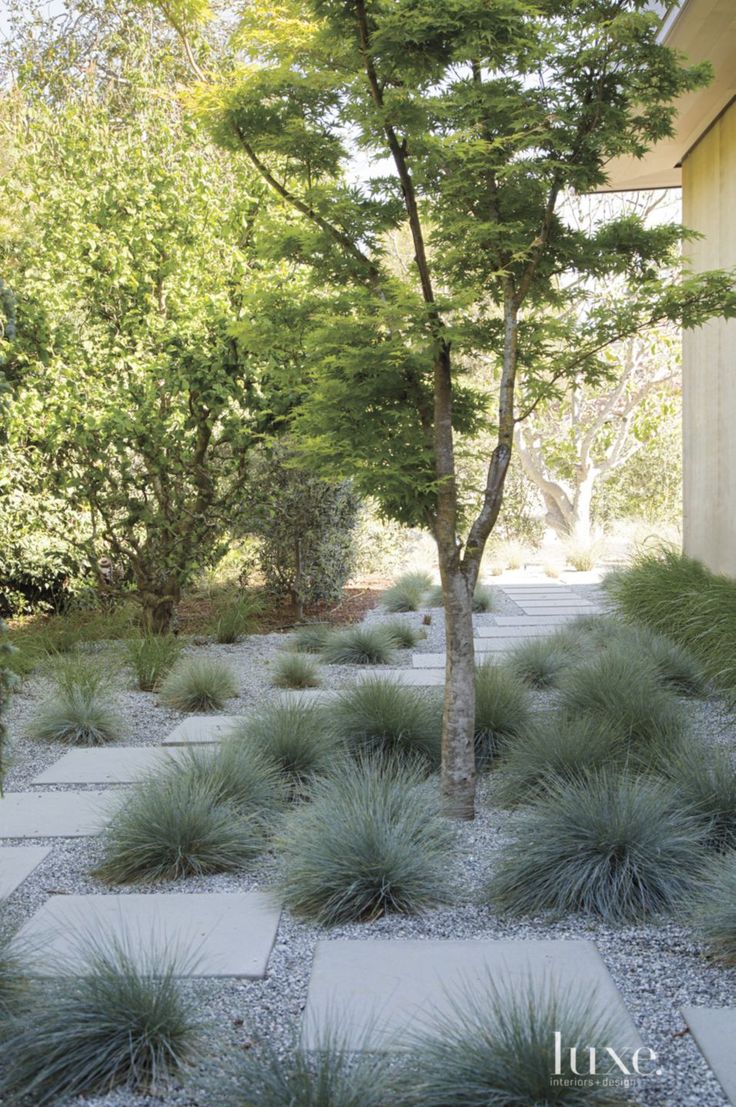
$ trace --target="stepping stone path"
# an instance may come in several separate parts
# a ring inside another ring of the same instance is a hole
[[[10,895],[25,879],[50,853],[50,847],[32,846],[7,846],[0,848],[0,901]]]
[[[409,686],[444,686],[444,669],[430,668],[423,669],[407,668],[379,668],[371,666],[366,668],[365,672],[357,673],[354,679],[355,683],[378,678],[389,680],[398,684]]]
[[[51,766],[34,778],[33,784],[75,784],[130,783],[165,767],[181,757],[184,751],[182,747],[174,747],[170,750],[153,747],[131,747],[81,748],[69,751]]]
[[[733,1046],[736,1041],[736,1008],[684,1007],[682,1013],[694,1039],[721,1085],[731,1105],[736,1105],[736,1053]]]
[[[552,986],[578,990],[587,999],[593,996],[600,1007],[620,1023],[619,1051],[629,1053],[643,1044],[594,943],[584,940],[321,940],[317,945],[302,1026],[303,1045],[315,1049],[337,1026],[341,1044],[348,1049],[374,1048],[388,1052],[408,1048],[412,1032],[433,1028],[452,1015],[456,1002],[469,992],[482,996],[485,978],[515,991],[530,982],[543,990]]]
[[[93,791],[66,791],[53,791],[6,793],[0,800],[0,838],[38,838],[91,836],[97,834],[110,819],[121,799],[121,792],[117,790]]]
[[[261,978],[265,975],[280,916],[280,908],[268,894],[259,892],[200,894],[157,893],[151,894],[52,896],[20,930],[19,937],[32,943],[36,958],[35,968],[38,976],[71,976],[84,965],[84,952],[93,942],[120,944],[141,967],[145,967],[154,953],[160,951],[178,960],[181,976]]]
[[[164,746],[175,745],[184,746],[189,745],[210,744],[220,742],[227,733],[236,724],[242,721],[243,716],[192,715],[180,722],[168,736],[163,741]]]

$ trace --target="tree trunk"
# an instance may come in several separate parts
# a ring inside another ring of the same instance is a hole
[[[450,817],[468,820],[474,819],[475,785],[475,662],[473,636],[472,603],[474,586],[457,563],[443,566],[440,550],[441,571],[445,610],[446,664],[442,749],[442,794],[445,813]]]
[[[170,594],[159,595],[150,591],[143,591],[138,595],[142,606],[142,613],[143,629],[145,634],[160,635],[170,633],[178,604],[179,597]]]
[[[597,469],[590,467],[587,473],[578,480],[575,491],[574,504],[574,516],[570,530],[571,535],[575,540],[583,545],[590,545],[592,538],[592,519],[591,515],[592,499],[596,480],[598,473]]]

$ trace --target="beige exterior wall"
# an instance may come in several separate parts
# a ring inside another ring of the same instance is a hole
[[[736,320],[714,321],[697,330],[685,332],[683,344],[684,543],[686,553],[703,561],[710,569],[736,577]],[[734,102],[682,162],[683,222],[706,236],[686,249],[696,270],[736,266],[736,106]]]

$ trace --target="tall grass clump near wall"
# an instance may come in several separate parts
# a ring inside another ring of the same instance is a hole
[[[725,694],[736,698],[736,583],[730,578],[712,573],[699,562],[670,549],[659,549],[641,554],[630,567],[609,575],[604,582],[608,595],[625,618],[635,624],[642,623],[664,634],[691,652],[700,662],[708,678]]]
[[[135,674],[139,689],[143,691],[156,691],[165,677],[180,657],[182,650],[182,642],[172,634],[158,635],[148,634],[129,641],[126,647],[127,658]]]
[[[603,770],[552,786],[521,816],[515,841],[505,847],[504,856],[489,885],[489,900],[499,910],[517,915],[534,915],[544,911],[593,914],[612,922],[634,921],[679,908],[693,889],[695,877],[704,862],[705,836],[697,819],[681,808],[672,789],[659,781]]]
[[[349,751],[358,756],[379,755],[405,760],[418,760],[431,769],[439,765],[441,749],[442,719],[442,703],[440,697],[425,689],[414,688],[375,676],[347,689],[326,707],[326,716],[336,737]]]
[[[182,970],[166,955],[150,955],[143,967],[124,946],[98,945],[87,952],[85,964],[71,977],[36,988],[22,1009],[3,1026],[3,1063],[0,1079],[0,1094],[10,1102],[26,1101],[39,1107],[83,1095],[104,1095],[121,1086],[131,1093],[161,1093],[198,1053],[200,1046],[200,1027],[191,1002],[185,998],[176,974]]]
[[[181,659],[163,680],[160,689],[161,700],[166,705],[182,712],[208,712],[220,710],[228,700],[237,694],[238,688],[234,673],[229,666],[215,658],[189,656]]]
[[[633,748],[657,745],[664,749],[675,746],[683,737],[686,731],[687,718],[681,704],[673,693],[662,686],[646,655],[629,648],[613,645],[592,660],[568,672],[560,682],[561,705],[568,714],[584,715],[611,724]]]
[[[421,606],[426,594],[432,588],[432,578],[428,573],[420,572],[411,572],[401,576],[382,594],[381,603],[385,610],[394,613],[417,611]]]
[[[730,966],[736,965],[736,852],[731,851],[716,860],[707,868],[690,905],[690,915],[694,926],[703,939],[710,955],[716,960]]]
[[[475,681],[475,734],[476,756],[479,767],[485,767],[510,742],[526,732],[532,720],[531,704],[527,689],[519,678],[507,669],[489,660],[477,666]]]
[[[103,856],[95,874],[110,884],[149,883],[244,869],[265,849],[276,815],[283,801],[282,786],[275,769],[253,751],[233,742],[224,742],[220,750],[193,750],[177,765],[135,786],[102,834]]]
[[[454,839],[452,827],[440,816],[436,785],[426,781],[417,768],[391,764],[379,759],[338,768],[332,776],[314,783],[311,802],[293,811],[281,839],[282,869],[279,888],[287,909],[322,926],[374,919],[387,914],[414,914],[448,899],[447,875],[452,863]]]
[[[405,1080],[407,1093],[400,1101],[403,1107],[549,1107],[556,1104],[583,1107],[593,1104],[624,1104],[630,1101],[628,1095],[605,1077],[614,1075],[613,1062],[605,1063],[605,1046],[611,1046],[621,1055],[630,1044],[625,1028],[589,996],[570,989],[558,989],[548,982],[518,984],[515,990],[499,988],[490,977],[480,987],[452,997],[451,1010],[439,1018],[436,1030],[416,1034]],[[556,1069],[555,1032],[561,1033],[563,1043],[585,1043],[585,1057],[589,1047],[597,1051],[599,1072],[582,1083],[571,1066],[569,1050],[564,1046],[558,1071],[561,1078],[552,1083]]]
[[[332,633],[325,642],[321,652],[322,659],[329,664],[346,665],[387,665],[394,661],[395,641],[390,632],[381,625],[354,624],[356,625]]]
[[[27,732],[30,737],[43,741],[55,741],[70,745],[97,746],[115,741],[122,736],[123,723],[118,711],[111,679],[99,659],[96,663],[82,655],[70,654],[54,661],[49,670],[54,687],[29,722]]]
[[[300,792],[316,777],[327,775],[332,769],[341,751],[341,745],[327,721],[325,709],[319,705],[299,703],[277,703],[269,705],[238,723],[230,733],[230,740],[234,745],[254,750],[269,763],[273,764],[293,792]]]
[[[393,1103],[391,1074],[383,1056],[366,1053],[356,1055],[339,1037],[326,1037],[315,1050],[307,1050],[297,1044],[285,1053],[270,1042],[263,1042],[240,1058],[232,1075],[231,1087],[226,1091],[218,1084],[213,1090],[218,1107],[333,1107],[386,1107]]]

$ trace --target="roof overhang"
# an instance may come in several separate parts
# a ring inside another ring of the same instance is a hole
[[[682,97],[679,102],[675,136],[659,143],[641,159],[629,158],[614,159],[608,167],[609,181],[602,191],[644,190],[653,188],[676,187],[681,184],[681,167],[684,157],[736,97],[736,0],[683,0],[663,17],[659,38],[666,45],[681,52],[691,64],[707,60],[714,66],[715,76],[710,85]]]

